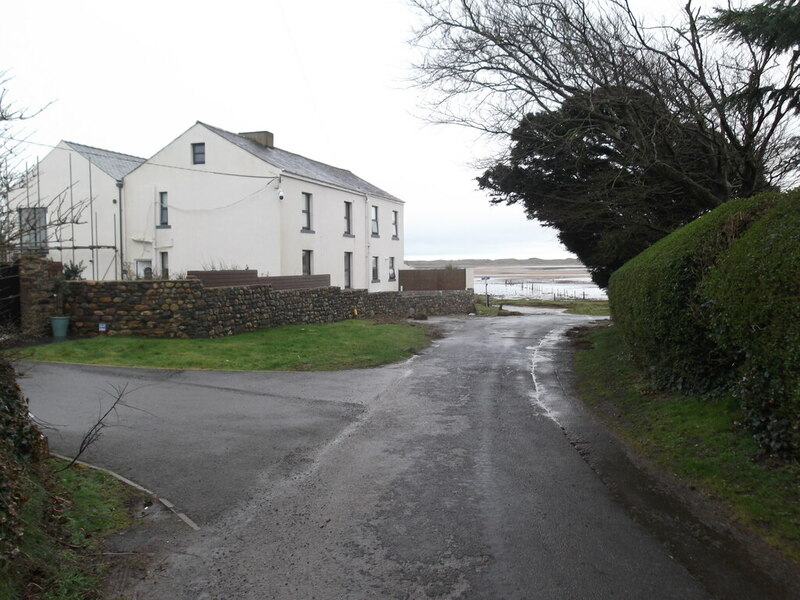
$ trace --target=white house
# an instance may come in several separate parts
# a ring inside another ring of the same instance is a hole
[[[77,226],[72,245],[49,243],[52,257],[61,260],[81,257],[76,246],[92,246],[94,270],[88,275],[98,279],[114,279],[123,265],[129,277],[177,275],[196,269],[251,268],[263,275],[331,274],[331,285],[380,291],[398,289],[397,272],[403,265],[403,201],[343,169],[333,167],[275,147],[271,132],[235,134],[198,122],[148,160],[97,150],[93,166],[99,165],[101,151],[107,162],[119,165],[100,183],[99,175],[92,178],[92,189],[84,191],[94,220]],[[54,195],[66,176],[67,187],[77,194],[77,182],[64,173],[64,161],[78,158],[60,157],[61,147],[89,148],[63,142],[40,163],[39,185]],[[121,221],[123,233],[105,248],[106,237]],[[99,267],[117,256],[117,270]]]
[[[142,158],[69,142],[62,141],[43,159],[27,172],[23,186],[14,190],[9,197],[10,206],[18,212],[19,232],[14,241],[22,250],[47,252],[54,261],[84,263],[84,277],[100,280],[119,278],[123,256],[120,255],[122,232],[120,225],[122,216],[120,203],[123,177],[143,162]]]

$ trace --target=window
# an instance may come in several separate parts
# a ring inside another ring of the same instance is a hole
[[[164,191],[159,192],[159,226],[169,226],[168,213],[168,193]]]
[[[399,239],[398,211],[392,211],[392,235],[393,239]]]
[[[352,202],[347,202],[347,200],[344,204],[344,214],[345,224],[344,235],[352,235]]]
[[[372,282],[379,282],[379,260],[377,256],[372,256]]]
[[[313,254],[311,250],[302,250],[302,275],[312,275],[312,254]]]
[[[47,207],[30,207],[19,209],[20,239],[20,243],[22,248],[30,250],[47,250]]]
[[[205,143],[191,143],[192,151],[192,164],[205,164]]]
[[[303,198],[302,213],[302,231],[311,231],[312,227],[311,208],[312,210],[312,194],[303,192],[302,194]]]
[[[378,213],[378,206],[372,205],[372,209],[371,230],[372,236],[377,237],[379,236]]]
[[[134,264],[135,270],[135,274],[137,279],[152,279],[152,261],[148,259],[149,260],[140,259],[136,259]]]
[[[169,259],[168,252],[160,252],[161,274],[161,279],[169,279]]]
[[[389,274],[388,279],[391,281],[395,281],[396,279],[395,262],[395,258],[393,257],[389,257]]]
[[[344,288],[348,289],[352,288],[352,252],[344,252]]]

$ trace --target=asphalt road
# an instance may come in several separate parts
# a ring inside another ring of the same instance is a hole
[[[52,449],[68,455],[107,397],[102,389],[128,384],[127,405],[84,459],[115,470],[168,498],[202,527],[199,532],[171,530],[145,580],[129,582],[128,597],[160,599],[371,598],[692,599],[710,596],[654,535],[637,523],[581,456],[580,446],[563,433],[564,422],[579,426],[581,417],[566,404],[550,349],[559,332],[590,318],[542,312],[524,317],[444,320],[448,335],[412,361],[386,367],[338,373],[233,373],[160,371],[28,364],[22,382],[35,416],[58,427],[49,437]]]

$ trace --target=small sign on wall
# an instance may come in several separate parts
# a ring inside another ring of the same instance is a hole
[[[100,334],[104,334],[107,333],[107,324],[105,323],[99,323],[98,328],[98,330]]]

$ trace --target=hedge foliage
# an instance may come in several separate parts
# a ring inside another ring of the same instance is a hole
[[[19,553],[18,547],[23,531],[20,515],[20,509],[27,499],[23,494],[23,480],[27,468],[46,456],[47,450],[45,441],[40,431],[29,418],[28,405],[17,384],[13,366],[4,358],[0,357],[0,569],[5,568]]]
[[[610,279],[609,294],[612,315],[635,360],[660,387],[703,393],[734,393],[741,401],[748,425],[763,448],[772,453],[800,456],[800,191],[783,194],[773,193],[730,201],[663,239],[619,269]]]

